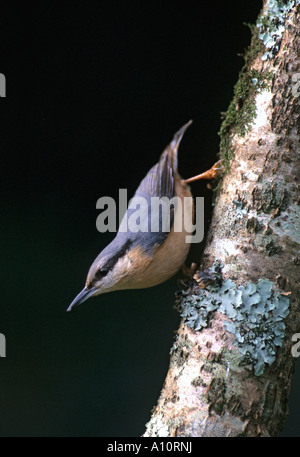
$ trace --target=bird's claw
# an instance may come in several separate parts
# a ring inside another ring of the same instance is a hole
[[[224,172],[224,168],[221,163],[222,163],[223,159],[221,159],[212,166],[210,170],[208,170],[209,177],[206,179],[213,179],[215,178],[223,172]]]
[[[220,163],[224,160],[222,159],[217,162],[208,170],[203,173],[200,174],[185,180],[184,179],[184,183],[189,183],[198,180],[203,179],[210,180],[215,178],[221,174],[223,171],[224,173],[224,167]]]

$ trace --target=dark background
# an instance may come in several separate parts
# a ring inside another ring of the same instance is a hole
[[[196,1],[122,2],[83,1],[43,2],[1,9],[0,71],[6,75],[7,97],[1,99],[0,132],[1,156],[1,302],[0,331],[6,335],[7,357],[0,360],[0,436],[138,436],[142,434],[160,392],[168,368],[169,352],[180,317],[173,307],[177,278],[149,290],[116,292],[91,299],[71,313],[64,312],[76,294],[83,288],[89,265],[114,234],[99,234],[96,229],[96,202],[99,197],[108,195],[118,199],[118,188],[127,188],[129,197],[177,130],[190,119],[194,121],[182,141],[179,157],[181,175],[187,177],[202,172],[216,162],[219,142],[220,112],[227,110],[243,59],[239,56],[250,42],[250,30],[243,23],[254,22],[261,7],[261,1],[200,2]],[[289,418],[283,435],[300,435],[295,416],[299,403],[294,380],[294,394]],[[203,182],[192,186],[194,196],[205,196],[206,225],[210,218],[212,194]],[[191,261],[199,258],[202,246],[194,246],[190,256]]]

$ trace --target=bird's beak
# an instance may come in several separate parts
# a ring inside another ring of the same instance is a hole
[[[94,294],[97,290],[97,288],[95,287],[90,288],[92,289],[88,289],[85,287],[76,297],[72,302],[68,308],[67,311],[70,311],[75,307],[79,305],[85,301]]]
[[[192,122],[192,120],[189,121],[189,122],[182,126],[174,136],[172,141],[171,143],[171,147],[172,149],[175,148],[177,149],[185,132]]]

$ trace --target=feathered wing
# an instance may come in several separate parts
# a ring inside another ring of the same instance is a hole
[[[178,148],[184,133],[192,121],[188,121],[174,136],[173,139],[161,155],[157,164],[152,167],[146,176],[141,182],[133,198],[128,210],[127,215],[129,217],[134,213],[136,204],[142,196],[147,203],[147,209],[144,214],[144,225],[148,230],[131,233],[130,238],[134,246],[142,245],[145,252],[163,244],[173,226],[174,220],[174,206],[167,203],[163,210],[161,207],[157,211],[157,207],[152,209],[151,203],[154,196],[160,199],[164,198],[168,202],[176,196],[175,187],[175,180],[177,173],[178,162],[177,158]]]

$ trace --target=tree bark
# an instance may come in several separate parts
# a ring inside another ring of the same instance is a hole
[[[300,232],[299,161],[300,39],[299,0],[291,1],[265,0],[256,25],[253,29],[251,45],[245,55],[245,63],[235,87],[233,99],[224,117],[220,132],[220,154],[226,170],[217,190],[213,216],[200,268],[185,290],[178,292],[177,305],[183,318],[171,351],[170,367],[158,402],[146,427],[145,436],[275,436],[283,427],[287,412],[288,398],[296,353],[290,350],[295,343],[291,338],[300,328],[299,300],[300,296]]]

